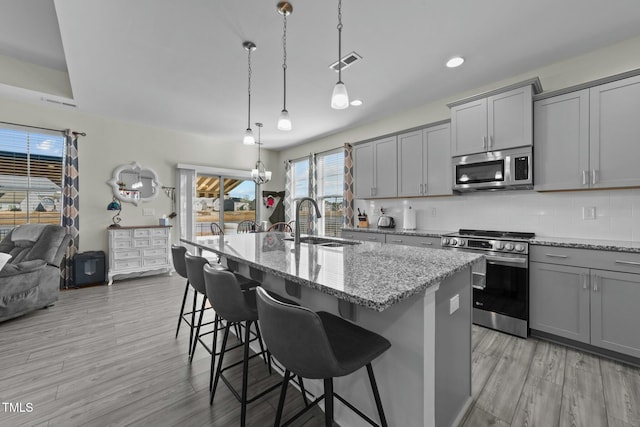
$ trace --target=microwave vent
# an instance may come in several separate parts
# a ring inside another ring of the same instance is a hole
[[[355,52],[351,52],[341,58],[340,62],[342,63],[342,71],[343,71],[350,66],[361,60],[362,56]],[[328,67],[337,72],[339,71],[339,62],[337,61],[332,64]]]

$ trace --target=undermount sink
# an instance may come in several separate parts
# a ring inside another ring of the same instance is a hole
[[[347,245],[355,245],[361,243],[357,241],[342,240],[332,239],[323,237],[313,236],[300,236],[300,242],[309,244],[318,245],[326,247],[341,247]],[[294,238],[286,238],[283,240],[294,241]]]

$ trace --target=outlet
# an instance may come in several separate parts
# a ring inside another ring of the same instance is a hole
[[[155,210],[152,208],[143,208],[143,216],[155,216]]]
[[[435,207],[431,209],[431,215],[432,217],[436,217],[437,215],[437,207],[436,209]]]
[[[583,221],[584,220],[595,220],[596,218],[596,207],[583,207],[582,214]]]
[[[459,308],[459,294],[456,294],[456,295],[450,298],[450,315],[457,311]]]

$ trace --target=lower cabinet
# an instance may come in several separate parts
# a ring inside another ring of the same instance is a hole
[[[410,236],[402,235],[388,234],[386,237],[386,243],[403,245],[419,247],[436,248],[441,248],[441,238],[437,237],[419,236]]]
[[[637,329],[640,324],[640,274],[537,262],[530,262],[530,328],[635,357],[640,357],[640,334]]]
[[[378,233],[372,232],[361,232],[359,231],[355,232],[343,230],[341,233],[341,237],[347,239],[366,241],[385,243],[385,234]]]

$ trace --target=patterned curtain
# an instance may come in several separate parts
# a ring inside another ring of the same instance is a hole
[[[354,202],[353,195],[354,191],[353,176],[353,146],[345,142],[344,149],[344,192],[343,196],[344,200],[344,223],[346,227],[354,227]]]
[[[288,222],[294,220],[293,209],[293,182],[291,162],[289,161],[284,161],[285,171],[285,195],[284,199],[285,217],[285,221]]]
[[[79,176],[78,153],[78,136],[67,129],[66,136],[66,150],[65,165],[63,181],[63,202],[62,225],[66,228],[67,234],[71,235],[72,239],[72,244],[67,250],[64,267],[61,273],[65,289],[72,285],[73,277],[73,257],[77,253],[79,245]]]

